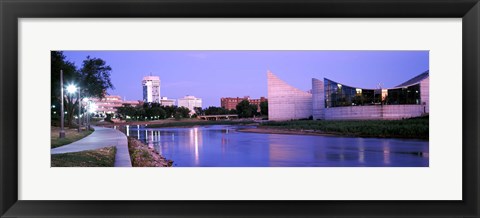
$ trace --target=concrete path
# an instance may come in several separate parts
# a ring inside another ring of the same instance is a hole
[[[129,153],[128,148],[128,144],[127,137],[121,132],[115,129],[95,126],[91,126],[96,130],[92,134],[82,139],[66,145],[52,149],[51,150],[51,154],[58,154],[63,153],[76,152],[88,150],[93,150],[106,147],[112,146],[116,146],[117,149],[115,158],[114,167],[132,167]]]

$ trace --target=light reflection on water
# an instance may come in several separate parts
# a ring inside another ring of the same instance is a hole
[[[416,140],[342,137],[337,137],[302,135],[263,134],[240,132],[236,129],[247,127],[218,125],[214,126],[199,126],[183,128],[152,128],[139,125],[135,126],[125,126],[126,134],[142,141],[159,152],[163,156],[174,161],[174,166],[181,167],[320,167],[429,167],[429,145],[428,141]]]

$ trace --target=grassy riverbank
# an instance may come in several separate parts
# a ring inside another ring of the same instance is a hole
[[[351,121],[313,120],[303,120],[276,122],[275,121],[262,123],[259,127],[267,129],[269,128],[310,133],[329,134],[350,136],[365,137],[396,138],[407,138],[424,139],[428,140],[429,136],[429,116],[400,120],[373,120]]]
[[[201,125],[243,125],[255,123],[253,121],[243,120],[225,120],[213,121],[197,120],[195,121],[177,121],[161,123],[152,124],[148,124],[148,127],[154,128],[165,127],[187,127]]]
[[[52,125],[51,130],[51,148],[54,148],[62,146],[79,140],[93,133],[93,130],[85,130],[79,133],[77,129],[69,128],[65,128],[65,138],[59,138],[60,127],[53,127]]]
[[[133,167],[172,167],[173,161],[167,159],[162,156],[155,150],[142,143],[142,142],[132,137],[128,137],[128,147]]]
[[[114,165],[116,150],[115,146],[114,146],[93,150],[78,152],[67,153],[61,154],[51,154],[51,166],[54,167],[113,167]]]

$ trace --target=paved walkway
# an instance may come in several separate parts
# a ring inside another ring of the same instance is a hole
[[[66,145],[52,149],[51,150],[51,154],[67,153],[72,152],[76,152],[88,150],[92,150],[112,146],[116,146],[117,149],[115,158],[114,167],[132,167],[129,153],[128,148],[128,144],[127,137],[121,132],[115,129],[95,126],[91,126],[96,130],[92,134],[82,139]]]

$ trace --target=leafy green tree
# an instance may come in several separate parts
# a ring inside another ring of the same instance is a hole
[[[142,119],[143,120],[145,116],[145,108],[144,110],[143,106],[138,105],[140,106],[135,107],[135,112],[134,116],[138,121],[138,119]]]
[[[250,103],[248,100],[244,100],[237,104],[236,109],[238,114],[240,118],[248,118],[252,117],[257,114],[257,105],[251,104]]]
[[[151,112],[153,117],[157,117],[157,119],[164,119],[166,118],[166,114],[165,110],[164,110],[160,107],[154,107],[150,110],[153,112]]]
[[[208,107],[205,111],[205,115],[222,115],[229,114],[229,111],[226,109],[221,107],[217,107],[212,106]]]
[[[260,111],[262,112],[259,112],[263,115],[268,115],[268,101],[263,101],[265,102],[261,102],[260,105]]]
[[[133,118],[134,115],[135,117],[135,111],[136,109],[132,106],[129,104],[127,104],[117,108],[117,113],[121,115],[125,120],[127,116]]]
[[[60,82],[60,71],[63,70],[63,76],[64,86],[78,77],[78,72],[75,66],[72,62],[67,61],[65,55],[60,51],[51,51],[51,103],[54,107],[52,109],[52,118],[57,118],[60,114],[60,109],[62,96],[60,96],[61,89]],[[67,94],[64,89],[64,98]],[[67,125],[71,125],[71,121]],[[67,106],[65,104],[64,108]]]
[[[190,116],[190,110],[188,108],[184,107],[177,107],[175,111],[175,115],[176,119],[178,114],[181,118],[189,118]]]
[[[194,107],[194,111],[196,115],[204,115],[204,111],[205,112],[201,107]]]
[[[174,117],[176,109],[177,109],[177,106],[173,106],[175,105],[171,106],[162,106],[162,109],[165,110],[166,114],[166,118],[170,118]]]
[[[90,56],[87,56],[87,59],[83,61],[82,69],[81,67],[80,72],[80,82],[79,82],[83,96],[91,97],[104,98],[106,93],[106,90],[111,89],[115,89],[111,81],[110,76],[112,69],[110,66],[106,65],[105,61],[99,58],[90,58]]]
[[[51,51],[51,81],[52,105],[56,105],[55,109],[60,107],[60,101],[62,98],[60,95],[60,70],[63,70],[63,74],[64,88],[71,84],[80,88],[80,90],[81,98],[86,97],[91,97],[104,98],[107,89],[114,89],[110,79],[111,67],[107,66],[104,60],[97,58],[91,58],[87,55],[87,59],[83,61],[83,66],[79,71],[73,63],[65,60],[66,58],[62,51]],[[64,102],[64,108],[66,113],[67,125],[72,127],[73,118],[78,112],[78,105],[82,101],[78,97],[78,93],[70,94],[65,89],[63,98]]]

